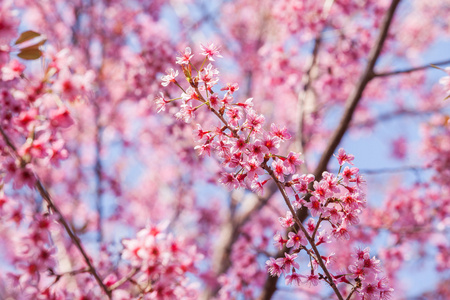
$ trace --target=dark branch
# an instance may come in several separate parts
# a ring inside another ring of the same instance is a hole
[[[338,126],[332,136],[324,152],[314,173],[318,181],[321,177],[321,175],[327,168],[328,163],[334,152],[341,141],[348,128],[353,116],[355,110],[362,97],[363,92],[370,80],[374,78],[374,67],[380,54],[388,33],[388,30],[390,26],[396,9],[400,1],[401,0],[393,0],[383,20],[379,35],[369,55],[367,65],[363,73],[354,89],[347,99],[344,113]]]
[[[380,54],[395,12],[400,0],[393,0],[382,22],[380,32],[370,53],[366,67],[357,84],[347,100],[345,110],[338,127],[333,134],[316,168],[314,173],[316,180],[320,180],[323,172],[327,169],[327,165],[335,150],[340,143],[350,124],[354,112],[362,96],[363,92],[370,80],[374,78],[374,67]],[[275,292],[278,279],[278,277],[272,277],[268,276],[262,292],[259,298],[261,300],[269,300]],[[307,217],[308,213],[307,209],[302,209],[297,212],[298,217],[302,223]],[[278,257],[282,257],[284,254],[283,250],[278,252]]]
[[[421,66],[413,68],[406,69],[394,71],[380,73],[376,73],[375,72],[374,77],[385,77],[393,75],[397,75],[402,74],[409,73],[422,70],[429,68],[432,68],[433,66],[437,66],[450,64],[450,60],[446,60],[440,62],[428,64]]]

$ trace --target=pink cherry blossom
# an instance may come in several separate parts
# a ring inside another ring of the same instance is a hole
[[[164,86],[168,86],[172,81],[172,83],[177,81],[176,80],[175,78],[178,76],[178,71],[175,71],[171,68],[166,71],[167,75],[162,76],[161,78],[162,82],[161,85]]]
[[[338,151],[338,156],[334,155],[338,160],[340,166],[341,166],[346,162],[352,165],[353,165],[352,161],[354,160],[354,156],[350,154],[346,154],[345,150],[342,148],[341,147]]]
[[[284,228],[290,227],[295,224],[294,223],[294,222],[292,214],[289,210],[287,213],[286,211],[286,217],[281,217],[280,216],[279,221],[282,227],[286,227]]]
[[[306,239],[302,233],[298,233],[296,234],[292,232],[289,232],[288,237],[289,238],[287,244],[286,242],[286,247],[290,248],[293,247],[294,249],[298,249],[301,245],[306,246],[308,243]]]
[[[208,44],[210,45],[206,45],[200,44],[200,47],[202,51],[202,52],[199,54],[204,55],[209,59],[207,60],[214,61],[214,56],[217,57],[222,58],[222,57],[219,52],[220,48],[212,43]]]
[[[176,57],[176,63],[182,65],[187,65],[189,64],[191,60],[194,55],[193,55],[190,47],[186,47],[184,53],[180,53],[180,56]]]

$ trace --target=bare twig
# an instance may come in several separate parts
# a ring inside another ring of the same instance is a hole
[[[102,144],[102,136],[103,128],[100,122],[100,108],[98,103],[95,103],[94,107],[95,109],[96,132],[95,133],[95,149],[96,153],[95,164],[96,189],[96,208],[98,215],[97,225],[98,235],[98,242],[101,243],[103,239],[103,210],[102,199],[103,189],[102,191],[103,168],[101,160]]]
[[[393,0],[384,18],[375,44],[370,53],[366,67],[357,84],[352,92],[347,99],[344,113],[338,126],[327,145],[325,150],[314,173],[316,178],[320,178],[322,173],[327,169],[327,165],[334,152],[341,141],[350,124],[355,110],[362,97],[363,92],[370,80],[374,78],[375,75],[373,69],[380,54],[388,33],[388,30],[390,26],[396,9],[400,1],[401,0]]]
[[[313,69],[317,66],[317,61],[320,45],[321,45],[322,37],[320,32],[315,39],[314,46],[311,57],[311,61],[307,71],[302,78],[302,89],[299,93],[297,102],[298,108],[298,131],[295,144],[295,147],[298,152],[304,152],[304,146],[305,140],[303,134],[304,121],[305,111],[305,104],[308,97],[313,97],[312,83],[313,81]]]
[[[381,114],[374,118],[366,121],[356,122],[353,123],[352,126],[357,127],[371,126],[374,125],[379,122],[389,121],[398,117],[405,117],[403,116],[412,117],[420,117],[426,115],[431,114],[442,111],[442,108],[432,108],[427,110],[421,111],[417,111],[404,108],[403,109],[399,109],[389,112]]]
[[[360,169],[360,172],[367,175],[373,175],[387,173],[391,173],[408,172],[413,171],[411,172],[416,172],[420,170],[424,170],[429,169],[423,166],[401,166],[403,167],[391,168],[369,169]]]
[[[433,67],[433,65],[436,66],[445,65],[450,64],[450,60],[444,60],[446,61],[435,62],[437,63],[432,63],[417,67],[406,69],[393,71],[377,73],[374,74],[374,77],[385,77],[389,76],[402,74],[409,73],[422,70]]]

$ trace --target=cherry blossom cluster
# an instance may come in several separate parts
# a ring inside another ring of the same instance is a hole
[[[193,56],[190,48],[186,48],[185,52],[177,59],[190,85],[187,89],[183,89],[176,79],[178,72],[170,68],[162,79],[162,85],[166,86],[173,83],[180,87],[183,91],[179,98],[169,99],[163,94],[155,100],[159,111],[164,111],[170,102],[181,100],[180,109],[175,115],[178,119],[188,122],[194,117],[196,111],[204,105],[219,118],[222,123],[213,128],[206,130],[198,123],[195,133],[199,145],[195,147],[201,155],[211,155],[212,149],[218,155],[224,168],[228,170],[223,172],[219,181],[230,188],[247,187],[261,194],[269,178],[263,176],[268,169],[281,182],[285,181],[285,176],[295,173],[296,167],[303,163],[299,153],[292,152],[285,156],[277,155],[281,144],[292,137],[285,128],[272,124],[269,131],[264,130],[265,117],[253,110],[253,99],[249,98],[243,102],[234,102],[233,94],[240,88],[237,83],[227,85],[220,90],[225,91],[224,95],[220,96],[212,90],[217,83],[219,71],[210,63],[205,67],[200,69],[196,77],[192,73],[193,66],[190,61]],[[216,46],[213,44],[202,47],[205,58],[204,65],[207,60],[212,61],[215,56],[220,57]]]
[[[7,275],[0,280],[5,282],[0,285],[0,290],[4,288],[8,291],[2,296],[7,296],[18,299],[22,296],[26,296],[29,299],[44,299],[49,291],[57,265],[57,250],[51,237],[60,232],[55,215],[43,214],[35,214],[30,221],[31,212],[27,211],[24,212],[23,206],[5,195],[0,196],[0,220],[3,224],[2,231],[11,233],[16,231],[18,226],[25,227],[28,229],[25,233],[18,233],[10,242],[15,250],[9,254],[11,259],[14,263],[15,270],[1,275]]]
[[[315,249],[320,245],[331,244],[327,246],[332,248],[333,241],[350,238],[351,226],[359,224],[359,216],[366,204],[365,195],[361,188],[363,181],[358,168],[354,167],[343,166],[345,162],[352,164],[354,156],[346,153],[341,147],[338,152],[337,158],[340,166],[338,176],[324,171],[321,181],[315,181],[312,175],[294,175],[291,181],[286,183],[293,191],[295,198],[291,204],[296,208],[307,207],[312,216],[304,226],[304,231],[297,223],[291,211],[287,211],[286,216],[279,218],[281,226],[288,229],[287,238],[278,233],[274,236],[274,245],[281,250],[285,246],[292,253],[285,252],[285,257],[276,259],[272,258],[266,262],[270,275],[275,276],[285,275],[285,281],[287,285],[291,284],[298,285],[302,284],[317,285],[320,279],[328,282],[326,277],[318,269],[320,265]],[[336,283],[347,283],[353,286],[352,293],[357,293],[364,299],[387,299],[392,291],[387,285],[386,279],[382,279],[377,275],[380,271],[377,267],[379,261],[374,259],[367,259],[370,250],[366,249],[364,253],[365,257],[362,263],[357,262],[353,265],[348,266],[348,273],[330,274]],[[310,261],[308,274],[300,274],[300,265],[296,260],[303,249]],[[329,271],[336,253],[332,253],[328,256],[321,257]],[[374,276],[360,276],[364,270]],[[374,269],[361,270],[369,266],[370,262]],[[319,231],[323,224],[328,228]],[[309,189],[309,184],[313,182],[313,188]],[[300,198],[299,193],[306,195]],[[353,284],[348,280],[354,279]],[[362,257],[362,253],[357,254]]]
[[[91,89],[90,79],[93,75],[89,71],[85,74],[71,74],[70,70],[73,65],[73,58],[68,49],[57,52],[48,51],[48,63],[44,77],[40,80],[29,78],[26,82],[22,79],[25,66],[14,59],[2,64],[1,71],[2,88],[0,90],[0,109],[1,127],[3,137],[0,143],[5,146],[2,150],[5,154],[0,161],[1,167],[7,171],[4,179],[6,183],[13,179],[14,188],[18,189],[25,185],[32,187],[35,183],[33,174],[36,170],[35,166],[51,165],[59,166],[60,161],[69,157],[61,132],[72,126],[74,122],[69,108],[64,100],[72,101],[80,98]],[[9,155],[14,151],[14,155]]]
[[[195,262],[202,258],[202,255],[198,253],[195,245],[190,245],[184,240],[166,232],[168,222],[155,225],[149,225],[145,228],[139,231],[135,239],[126,239],[122,241],[124,248],[122,254],[123,259],[130,262],[132,269],[131,274],[136,278],[129,281],[137,287],[141,295],[145,294],[148,299],[198,299],[199,291],[199,287],[191,282],[187,277],[188,273],[196,273]],[[122,296],[126,294],[129,296],[125,299],[130,299],[131,295],[128,288],[114,291]],[[113,276],[106,279],[108,287],[114,285],[118,279]]]
[[[316,286],[320,280],[326,280],[338,293],[335,283],[348,282],[346,275],[355,277],[354,291],[362,295],[369,295],[368,288],[374,286],[377,276],[367,276],[368,280],[361,284],[363,279],[354,273],[355,267],[349,267],[350,274],[332,275],[327,269],[334,254],[327,257],[320,255],[317,246],[327,243],[332,239],[349,239],[349,227],[359,223],[358,215],[366,204],[365,196],[362,190],[363,180],[357,167],[342,166],[346,163],[353,165],[354,156],[346,153],[341,147],[336,156],[340,166],[337,176],[324,171],[321,181],[316,181],[313,174],[296,174],[297,166],[303,164],[299,153],[291,152],[286,156],[280,155],[279,150],[281,143],[291,138],[286,129],[271,123],[270,132],[263,129],[265,118],[253,109],[253,98],[240,102],[234,100],[234,93],[239,89],[238,84],[228,84],[220,89],[225,94],[219,95],[212,89],[219,83],[219,71],[210,63],[204,68],[206,62],[214,61],[213,56],[220,57],[219,48],[213,44],[202,47],[201,55],[205,56],[201,67],[197,70],[192,62],[194,55],[189,47],[175,61],[180,65],[189,85],[185,90],[177,80],[178,72],[170,68],[162,78],[162,86],[174,84],[182,90],[180,97],[168,100],[162,92],[156,101],[158,112],[163,111],[175,101],[181,102],[175,114],[176,118],[188,123],[194,118],[197,110],[204,106],[220,120],[221,124],[207,129],[198,124],[195,133],[200,155],[210,155],[213,151],[220,159],[223,170],[219,182],[232,189],[248,188],[260,194],[264,193],[264,185],[272,179],[282,194],[289,209],[284,217],[280,218],[281,226],[289,231],[286,239],[279,232],[275,237],[275,244],[280,250],[284,247],[292,250],[290,255],[288,250],[283,258],[271,258],[267,263],[269,273],[274,276],[286,275],[286,284],[298,284],[305,282]],[[309,275],[301,275],[295,271],[301,267],[296,261],[300,250],[304,250],[310,258],[311,271]],[[313,217],[304,226],[296,215],[295,209],[308,208]],[[383,284],[377,291],[380,299],[386,299],[389,289]],[[318,231],[323,223],[331,228]],[[326,275],[317,272],[319,265]],[[292,200],[289,199],[288,193],[293,195]]]

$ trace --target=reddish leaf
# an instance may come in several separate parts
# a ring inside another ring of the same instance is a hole
[[[29,31],[23,32],[20,36],[16,41],[15,43],[16,45],[32,39],[41,35],[41,34],[30,30]]]
[[[25,48],[27,49],[23,49],[19,54],[18,52],[18,57],[19,57],[26,60],[34,60],[39,58],[42,56],[42,52],[38,49],[29,48]]]

